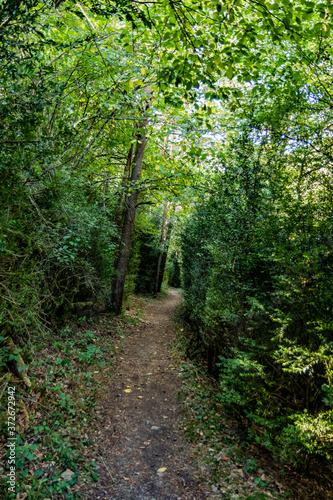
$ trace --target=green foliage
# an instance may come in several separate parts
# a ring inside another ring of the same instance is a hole
[[[159,235],[157,231],[159,221],[154,220],[156,225],[151,233],[149,234],[143,232],[138,236],[139,248],[139,255],[140,261],[136,285],[136,292],[142,294],[153,294],[156,279],[157,263],[159,252]]]
[[[43,341],[41,349],[29,368],[34,391],[27,399],[18,387],[17,396],[17,416],[23,400],[30,411],[30,417],[24,431],[18,431],[16,449],[17,493],[24,494],[28,485],[30,498],[42,499],[51,493],[70,500],[74,494],[70,487],[79,481],[95,481],[99,478],[94,462],[84,457],[83,450],[95,443],[83,436],[88,425],[95,416],[94,411],[97,406],[97,392],[99,384],[95,377],[103,370],[104,377],[112,370],[114,351],[114,339],[117,333],[112,337],[100,331],[101,325],[95,325],[97,330],[84,329],[72,323],[72,328],[67,327],[56,334],[42,334],[39,339]],[[74,472],[71,480],[65,480],[60,476],[66,468]],[[7,403],[6,398],[1,398],[0,411],[5,409]],[[1,430],[7,435],[7,423],[4,419]],[[109,331],[114,325],[103,322],[103,326]],[[31,408],[31,403],[36,404],[38,412]]]
[[[304,457],[316,454],[331,460],[333,451],[331,444],[333,436],[333,414],[332,410],[319,413],[318,416],[309,415],[306,409],[302,412],[289,416],[293,423],[286,426],[283,433],[279,439],[282,449],[283,456],[294,461],[302,463]]]
[[[316,176],[311,180],[298,172],[299,147],[282,154],[278,143],[248,123],[249,129],[234,136],[225,154],[229,159],[215,178],[215,193],[206,202],[198,206],[183,235],[184,296],[187,302],[188,316],[198,330],[197,342],[207,354],[211,366],[218,366],[220,373],[220,398],[226,410],[246,416],[251,428],[250,435],[276,453],[298,464],[304,464],[308,458],[315,455],[330,458],[332,451],[331,395],[332,391],[332,344],[333,326],[331,321],[333,280],[331,250],[333,240],[330,195],[325,185],[318,185]],[[303,160],[304,169],[311,168],[312,157],[310,152]],[[255,429],[265,429],[260,434]]]
[[[252,406],[253,401],[257,401],[263,395],[259,393],[260,385],[264,379],[264,367],[258,363],[257,359],[250,359],[254,357],[252,353],[242,351],[232,347],[232,357],[228,358],[220,356],[220,362],[216,365],[220,368],[221,380],[220,384],[221,390],[219,397],[227,410],[231,411],[236,408],[241,408],[246,414]]]
[[[167,262],[167,278],[168,284],[172,287],[176,288],[180,288],[181,286],[181,269],[179,261],[179,257],[175,254],[177,253],[172,253]]]
[[[178,287],[183,283],[188,319],[196,325],[195,351],[205,354],[209,369],[217,376],[221,370],[220,398],[228,409],[245,415],[254,427],[266,428],[256,437],[283,456],[289,448],[291,460],[313,454],[331,457],[330,425],[333,395],[332,334],[333,248],[331,170],[332,153],[331,48],[332,5],[328,2],[283,2],[237,0],[231,3],[203,0],[196,9],[189,0],[153,2],[146,13],[144,6],[127,1],[95,2],[5,0],[0,6],[0,143],[0,323],[1,328],[0,371],[18,359],[3,343],[10,334],[21,348],[27,335],[33,340],[21,353],[30,364],[39,332],[56,328],[77,302],[107,300],[120,253],[132,250],[125,286],[125,298],[136,291],[153,293],[157,262],[170,243],[162,238],[160,204],[166,208],[163,219],[177,218],[187,226],[182,237],[182,256],[175,242],[167,271],[169,284]],[[49,371],[57,378],[70,370],[70,355],[87,367],[97,361],[103,363],[103,354],[88,336],[74,339],[63,330],[61,343],[53,348],[64,352]],[[131,249],[119,246],[120,236],[125,231],[124,214],[132,192],[140,193],[135,237]],[[133,181],[131,158],[143,122],[147,122],[142,173]],[[58,405],[72,419],[76,410],[59,383],[52,389],[59,394]],[[85,378],[89,385],[93,373],[86,371]]]
[[[16,335],[37,327],[52,315],[63,313],[71,302],[99,296],[103,288],[110,286],[110,275],[113,265],[115,246],[110,243],[116,232],[107,217],[95,204],[89,204],[80,191],[83,186],[64,183],[57,191],[56,202],[47,202],[47,207],[43,208],[43,191],[38,195],[39,213],[35,213],[34,206],[26,204],[21,217],[17,217],[15,205],[11,207],[12,216],[9,211],[2,214],[2,229],[6,239],[6,247],[1,256],[2,264],[1,279],[5,290],[1,312],[3,323],[15,328]],[[48,188],[48,194],[52,199],[52,190]]]

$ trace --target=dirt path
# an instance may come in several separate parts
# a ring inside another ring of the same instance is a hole
[[[197,500],[214,498],[207,486],[201,486],[199,480],[199,472],[191,461],[191,447],[183,437],[179,402],[177,396],[181,388],[181,380],[171,358],[168,348],[168,342],[175,336],[175,325],[169,318],[182,297],[174,290],[170,290],[167,297],[149,303],[145,311],[145,321],[133,328],[133,335],[126,338],[123,351],[119,357],[113,382],[106,390],[107,397],[103,400],[103,406],[100,410],[103,427],[96,443],[100,454],[96,462],[100,476],[98,483],[84,492],[84,499],[141,500],[167,500],[186,499]]]

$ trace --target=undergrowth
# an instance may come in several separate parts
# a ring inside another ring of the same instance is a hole
[[[210,483],[213,491],[221,493],[221,499],[264,500],[270,498],[278,500],[297,498],[309,498],[307,489],[316,488],[316,484],[304,485],[304,490],[299,490],[300,486],[297,481],[289,479],[297,473],[292,472],[281,463],[275,463],[270,457],[268,452],[255,443],[247,431],[246,423],[231,417],[225,411],[224,405],[219,398],[219,382],[209,376],[203,361],[198,355],[194,361],[187,358],[191,340],[186,327],[180,329],[178,338],[171,346],[175,361],[182,372],[183,386],[182,391],[179,395],[182,401],[184,413],[184,428],[187,439],[196,443],[196,457],[203,474],[202,480]],[[328,493],[317,490],[315,498],[329,498]],[[176,316],[179,320],[179,310]]]
[[[35,500],[49,498],[66,499],[82,498],[76,490],[81,482],[94,482],[98,480],[98,473],[94,461],[89,458],[94,443],[85,432],[93,420],[98,406],[97,397],[100,389],[112,376],[113,360],[122,332],[121,324],[111,320],[109,315],[105,314],[93,323],[84,317],[57,333],[44,333],[34,338],[34,343],[28,341],[26,351],[32,353],[29,369],[29,376],[32,383],[31,389],[24,391],[19,384],[19,380],[12,376],[11,385],[16,385],[16,494],[8,492],[7,478],[8,470],[8,454],[6,446],[8,413],[7,408],[7,394],[5,390],[1,400],[0,430],[5,439],[0,444],[1,458],[4,465],[0,472],[1,498],[12,499],[17,498]]]

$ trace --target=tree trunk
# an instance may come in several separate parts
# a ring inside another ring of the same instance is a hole
[[[141,176],[144,155],[147,139],[145,129],[149,120],[143,120],[139,125],[139,129],[136,136],[137,138],[130,181],[131,191],[125,198],[121,239],[119,254],[116,266],[116,272],[112,282],[110,302],[108,308],[117,314],[121,312],[124,289],[126,274],[129,261],[131,246],[133,237],[136,209],[139,193],[138,181],[140,180]],[[149,104],[147,104],[146,111],[149,107]]]
[[[170,222],[168,223],[166,219],[166,213],[168,208],[168,204],[166,204],[164,209],[162,225],[160,243],[160,249],[158,259],[156,277],[154,289],[154,293],[155,297],[161,290],[161,287],[163,280],[164,273],[167,257],[170,240],[172,228],[172,223]]]
[[[122,182],[118,199],[115,211],[113,218],[113,222],[116,224],[118,220],[124,198],[124,191],[130,180],[131,169],[132,165],[133,158],[134,146],[132,143],[128,154]],[[119,225],[122,229],[123,224]]]

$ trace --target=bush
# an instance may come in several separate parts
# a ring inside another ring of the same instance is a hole
[[[265,150],[265,139],[259,134],[253,139],[247,131],[234,139],[230,147],[230,162],[215,178],[214,195],[197,207],[184,232],[182,242],[184,289],[188,318],[197,334],[196,342],[207,359],[210,370],[220,373],[220,397],[227,410],[246,417],[250,432],[260,442],[282,457],[303,464],[312,456],[330,457],[332,448],[332,355],[333,325],[331,317],[333,306],[333,234],[332,215],[328,192],[323,185],[308,181],[300,186],[297,171],[298,165],[293,166],[293,153],[287,158],[270,147]]]
[[[22,197],[20,205],[13,204],[0,215],[3,241],[0,257],[1,264],[0,285],[3,291],[0,312],[2,319],[2,329],[7,333],[11,332],[18,338],[25,332],[30,332],[46,326],[56,314],[60,318],[68,310],[71,303],[99,297],[108,289],[114,262],[116,229],[110,222],[109,218],[96,202],[89,202],[89,196],[84,192],[82,182],[78,178],[76,182],[63,182],[60,187],[55,185],[54,189],[45,187],[30,201],[31,196]]]

